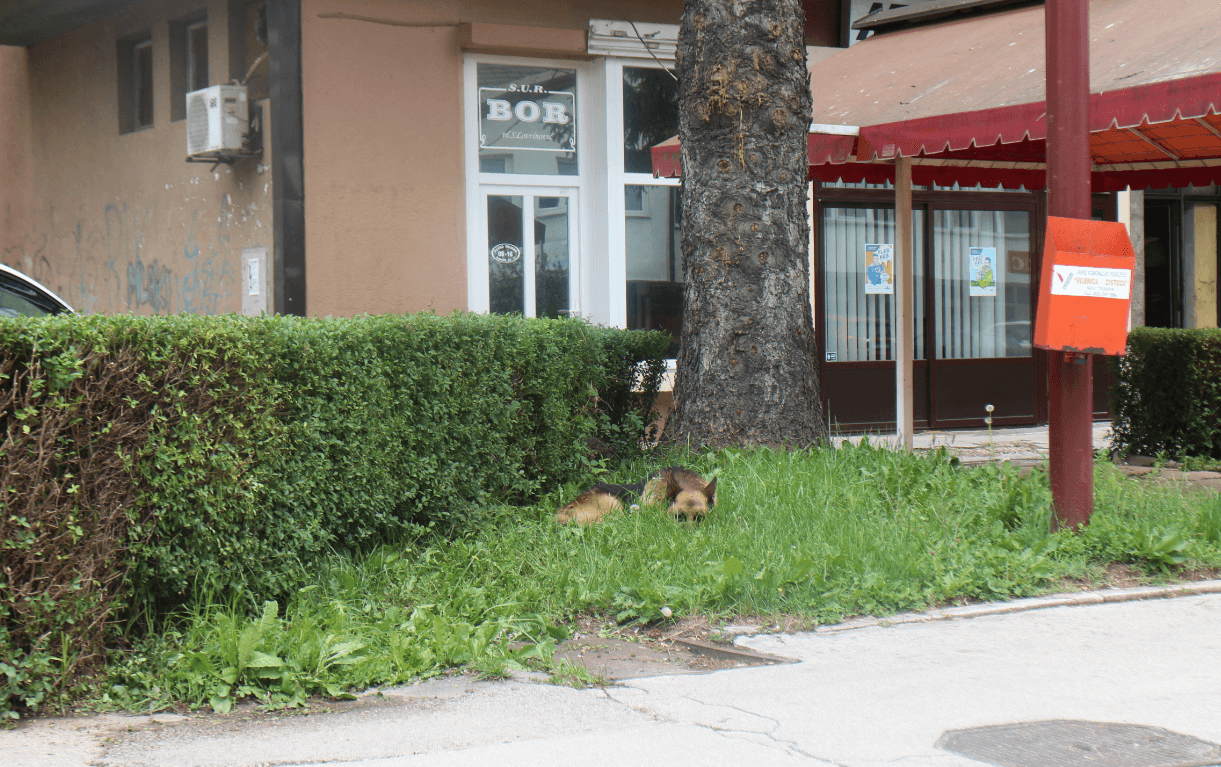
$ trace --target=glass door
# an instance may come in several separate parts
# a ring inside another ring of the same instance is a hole
[[[516,187],[482,187],[484,247],[488,292],[488,311],[495,313],[517,313],[529,317],[547,317],[578,316],[580,312],[576,225],[577,218],[575,190],[558,188]]]
[[[824,203],[821,207],[822,263],[818,278],[821,283],[821,329],[823,349],[822,384],[825,407],[833,430],[893,430],[896,410],[895,382],[896,320],[893,276],[896,241],[895,213],[892,207]],[[914,252],[913,257],[913,355],[914,421],[918,427],[928,425],[928,373],[925,337],[926,305],[924,242],[925,212],[919,208],[913,211]]]
[[[1034,214],[1033,206],[1005,206],[971,207],[934,207],[930,213],[932,227],[930,296],[930,351],[933,427],[975,426],[990,414],[996,424],[1035,423],[1037,378],[1032,344],[1034,292],[1032,278],[1038,268],[1032,229]]]

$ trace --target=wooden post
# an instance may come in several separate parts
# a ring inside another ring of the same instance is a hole
[[[912,200],[912,159],[900,156],[896,161],[895,202],[896,230],[895,281],[896,340],[895,347],[896,382],[896,428],[900,444],[905,452],[911,452],[913,447],[913,400],[914,304],[913,297],[914,275],[914,242]]]

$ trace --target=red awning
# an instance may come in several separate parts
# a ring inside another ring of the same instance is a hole
[[[811,66],[815,132],[809,138],[811,178],[880,183],[894,178],[891,160],[898,155],[915,158],[912,182],[1040,188],[1044,185],[1045,133],[1043,7],[1036,6],[876,36]],[[1221,183],[1221,5],[1216,0],[1091,0],[1091,141],[1095,191]],[[677,175],[678,163],[655,164],[656,175]],[[664,152],[677,159],[676,138]],[[840,135],[859,127],[859,137]]]

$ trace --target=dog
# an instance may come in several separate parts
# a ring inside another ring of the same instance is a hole
[[[697,473],[684,467],[667,467],[655,473],[642,483],[622,485],[598,483],[558,510],[556,517],[561,524],[575,521],[582,524],[599,522],[609,513],[623,509],[625,503],[631,504],[637,498],[642,505],[658,505],[669,504],[668,511],[677,518],[685,516],[689,522],[703,518],[716,503],[716,478],[707,481]]]

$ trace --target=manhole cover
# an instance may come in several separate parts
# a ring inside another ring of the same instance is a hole
[[[938,748],[1005,767],[1210,767],[1221,764],[1221,745],[1155,727],[1137,725],[1066,720],[1047,721],[998,725],[945,732],[936,744]]]

